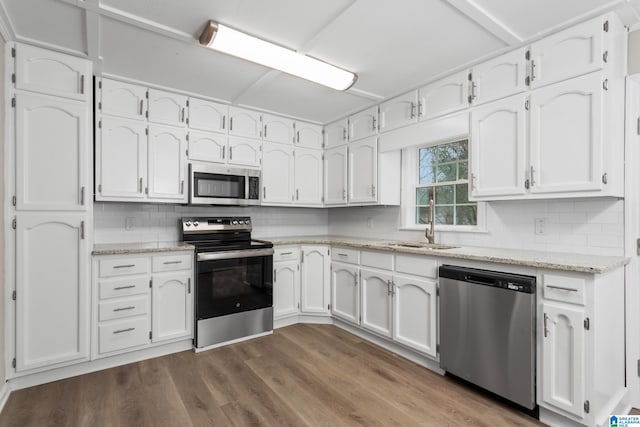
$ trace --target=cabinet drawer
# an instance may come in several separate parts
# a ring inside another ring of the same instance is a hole
[[[332,249],[331,258],[334,261],[345,262],[343,263],[359,264],[360,260],[360,251],[352,249],[336,247]]]
[[[299,256],[299,247],[276,247],[274,249],[273,262],[287,261],[298,260]]]
[[[148,297],[145,295],[118,300],[103,302],[99,302],[99,321],[104,321],[147,314],[148,310]]]
[[[395,272],[404,273],[418,276],[436,278],[437,276],[437,261],[434,259],[419,255],[396,255],[396,265]]]
[[[99,261],[99,276],[103,277],[120,276],[124,275],[143,274],[149,272],[149,258],[116,258],[114,259],[104,259]]]
[[[147,344],[149,340],[149,328],[148,319],[145,315],[144,317],[128,320],[113,322],[99,326],[99,342],[98,353],[106,353]]]
[[[388,253],[379,252],[361,251],[361,265],[385,270],[393,270],[393,255]]]
[[[542,274],[543,296],[545,299],[581,305],[585,305],[585,292],[586,282],[584,278],[554,273],[554,274],[546,273]]]
[[[114,280],[108,280],[99,281],[99,299],[104,299],[127,296],[142,294],[146,293],[149,286],[149,279],[146,277],[136,277],[134,278],[126,278]]]
[[[192,268],[193,253],[189,252],[189,253],[177,255],[155,256],[152,259],[152,264],[153,272],[157,272],[172,271],[190,269]]]

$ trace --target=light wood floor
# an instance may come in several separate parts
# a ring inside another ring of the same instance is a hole
[[[197,354],[192,350],[13,392],[0,416],[0,426],[216,426],[239,425],[304,426],[390,425],[457,426],[537,426],[536,421],[468,388],[399,357],[335,327],[327,325],[296,325],[274,331],[273,335]]]

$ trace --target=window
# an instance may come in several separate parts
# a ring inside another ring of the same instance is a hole
[[[468,180],[468,140],[460,140],[443,144],[406,149],[403,158],[404,193],[403,206],[404,212],[404,227],[411,228],[419,228],[428,223],[430,210],[429,202],[432,198],[435,203],[434,221],[440,230],[467,231],[478,230],[483,218],[483,209],[479,209],[478,203],[469,201],[468,196],[469,187]]]

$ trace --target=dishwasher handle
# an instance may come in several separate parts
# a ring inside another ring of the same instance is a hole
[[[476,275],[469,274],[465,275],[464,280],[467,282],[481,285],[494,286],[496,285],[496,281],[494,278],[481,276],[477,275]]]

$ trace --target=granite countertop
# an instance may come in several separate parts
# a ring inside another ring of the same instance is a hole
[[[91,255],[118,255],[142,253],[167,252],[182,251],[192,251],[196,248],[193,245],[179,241],[172,241],[168,242],[129,243],[101,244],[95,244]]]
[[[403,242],[386,240],[337,236],[298,236],[294,237],[285,237],[263,238],[277,245],[298,244],[324,244],[357,248],[425,255],[443,258],[450,258],[491,262],[548,269],[581,272],[597,274],[606,272],[625,265],[629,262],[629,258],[618,256],[605,256],[513,249],[464,246],[446,249],[431,249],[423,247],[401,247],[393,245],[400,243],[417,243],[415,242]]]

